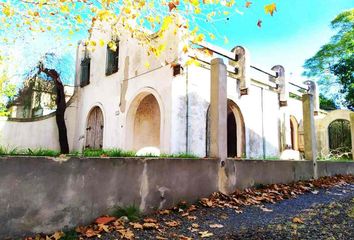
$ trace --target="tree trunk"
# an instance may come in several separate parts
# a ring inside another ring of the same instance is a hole
[[[56,107],[57,105],[56,114],[56,121],[58,129],[59,135],[60,152],[63,154],[68,154],[69,152],[69,148],[67,136],[67,130],[64,116],[65,116],[66,105],[64,87],[56,70],[52,69],[41,69],[43,72],[52,78],[55,84],[56,88]]]

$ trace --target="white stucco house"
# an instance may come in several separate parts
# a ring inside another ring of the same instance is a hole
[[[146,48],[140,45],[138,40],[126,35],[122,35],[115,39],[100,32],[94,32],[92,38],[103,38],[107,41],[112,39],[118,42],[117,52],[113,52],[106,46],[97,48],[88,54],[83,43],[79,44],[77,55],[77,68],[76,83],[77,87],[75,103],[76,115],[76,127],[71,144],[73,149],[82,149],[86,147],[103,148],[119,148],[138,151],[144,148],[157,148],[162,153],[190,152],[205,157],[208,152],[208,109],[210,101],[210,58],[221,56],[225,52],[231,56],[235,56],[236,49],[234,53],[206,43],[204,47],[198,46],[186,53],[181,49],[185,43],[181,38],[180,33],[170,29],[162,39],[156,38],[156,45],[162,43],[166,44],[166,49],[159,57],[148,55]],[[227,95],[228,123],[226,127],[228,132],[228,156],[233,157],[263,157],[278,156],[287,145],[298,150],[298,137],[291,138],[291,134],[297,135],[296,130],[302,118],[302,104],[298,97],[302,95],[294,87],[292,95],[298,98],[285,97],[279,79],[284,77],[283,67],[275,67],[276,71],[269,70],[263,71],[251,65],[247,54],[244,58],[242,65],[246,65],[243,76],[244,80],[239,80],[238,75],[233,73],[237,64],[226,57],[225,63],[233,69],[228,73],[227,84]],[[193,56],[198,64],[185,64]],[[247,92],[242,94],[242,87],[247,87]],[[206,55],[204,49],[209,49]],[[284,138],[288,134],[288,141]],[[145,66],[148,61],[149,67]]]
[[[92,38],[116,41],[118,48],[115,52],[106,46],[97,46],[95,50],[88,52],[83,41],[79,43],[77,51],[75,92],[66,109],[66,119],[70,149],[80,151],[86,148],[118,148],[138,151],[153,149],[162,153],[173,153],[188,152],[203,157],[208,155],[209,133],[210,77],[210,59],[221,56],[227,66],[227,138],[228,157],[241,157],[256,158],[279,157],[282,151],[288,148],[298,151],[303,149],[303,142],[301,136],[302,108],[301,93],[307,86],[294,84],[285,78],[284,68],[276,65],[271,69],[263,69],[252,65],[248,51],[239,46],[229,50],[206,43],[194,44],[187,53],[183,49],[186,42],[180,30],[168,29],[161,38],[150,35],[156,45],[163,43],[166,49],[157,57],[149,54],[146,47],[129,34],[122,34],[118,37],[113,37],[109,32],[93,31]],[[6,121],[0,121],[1,135],[1,144],[10,146],[59,149],[54,115],[50,115],[29,121],[10,119]],[[315,110],[320,118],[326,115],[318,109],[318,100]],[[191,58],[198,64],[186,64]]]

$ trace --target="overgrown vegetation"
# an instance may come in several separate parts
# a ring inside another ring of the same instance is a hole
[[[127,217],[131,222],[138,221],[141,217],[141,213],[139,207],[133,204],[126,207],[119,207],[114,210],[113,209],[112,216],[119,218],[122,217]]]
[[[12,148],[12,149],[0,146],[0,156],[11,156],[15,155],[32,156],[43,156],[56,157],[60,155],[60,153],[59,151],[41,148],[36,149],[32,149],[28,148],[29,149],[24,149]]]
[[[89,157],[135,157],[135,154],[137,154],[133,151],[126,151],[119,149],[106,149],[108,150],[101,149],[97,150],[93,149],[86,149],[82,152],[82,156]]]
[[[97,150],[93,149],[86,149],[81,153],[78,151],[73,151],[66,155],[69,156],[76,157],[148,157],[171,158],[198,158],[197,156],[191,153],[164,154],[161,154],[160,156],[152,154],[141,155],[137,155],[135,151],[127,151],[120,149],[101,149]],[[41,148],[33,149],[27,148],[29,149],[7,148],[0,145],[0,156],[41,156],[56,157],[60,156],[60,151],[53,150]]]

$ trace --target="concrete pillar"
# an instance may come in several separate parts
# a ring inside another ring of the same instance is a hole
[[[276,79],[278,86],[279,95],[280,117],[280,135],[281,151],[283,151],[291,147],[291,137],[290,116],[288,108],[289,89],[288,82],[285,77],[285,71],[284,67],[280,65],[276,65],[270,69],[274,71],[278,74]]]
[[[351,134],[352,150],[352,158],[354,161],[354,113],[351,113],[350,116],[351,130]]]
[[[317,168],[317,151],[316,134],[315,130],[314,113],[314,96],[311,94],[305,94],[302,96],[303,108],[303,119],[304,137],[305,159],[313,161],[313,176],[315,179],[318,177]]]
[[[307,92],[310,94],[312,94],[314,97],[314,115],[317,116],[319,112],[320,109],[319,104],[320,106],[319,94],[319,90],[318,86],[316,82],[311,80],[308,80],[304,82],[309,87]]]
[[[239,79],[240,83],[240,94],[243,95],[248,95],[251,82],[250,75],[250,56],[249,52],[246,48],[239,46],[235,46],[231,51],[235,53],[236,58],[235,61],[229,61],[229,65],[235,67],[237,70],[236,77]]]
[[[219,158],[221,161],[227,159],[227,74],[226,67],[221,58],[216,58],[211,60],[211,82],[210,105],[210,157]]]

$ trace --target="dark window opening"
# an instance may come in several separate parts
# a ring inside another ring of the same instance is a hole
[[[228,107],[227,120],[227,156],[232,158],[237,157],[237,128],[235,116],[232,110]]]
[[[107,48],[107,55],[106,72],[106,76],[110,75],[117,72],[118,70],[119,51],[119,42],[116,42],[116,47],[117,45],[116,51],[113,51],[108,45]]]
[[[80,87],[82,87],[87,86],[90,82],[90,58],[86,58],[86,56],[81,62],[81,72]]]

